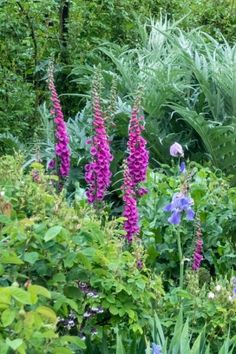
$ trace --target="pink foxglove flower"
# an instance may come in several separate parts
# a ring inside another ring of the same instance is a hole
[[[196,246],[193,257],[193,262],[192,269],[196,271],[200,268],[201,263],[203,259],[202,253],[203,251],[203,246],[202,233],[200,225],[198,225],[197,234],[196,232],[197,239]]]
[[[179,143],[176,142],[170,146],[170,155],[174,157],[184,157],[184,153],[183,148]]]
[[[126,219],[125,223],[124,224],[124,230],[126,231],[126,235],[125,236],[129,242],[132,242],[134,236],[138,234],[139,232],[139,227],[138,223],[139,219],[137,204],[137,202],[135,196],[134,188],[134,184],[131,178],[130,172],[128,167],[126,165],[124,172],[124,179],[123,190],[124,194],[123,196],[124,206],[123,215]]]
[[[90,141],[91,145],[90,153],[93,161],[85,166],[85,179],[88,184],[88,188],[86,192],[87,197],[89,203],[93,203],[97,201],[103,201],[106,191],[110,185],[111,181],[111,177],[110,164],[113,158],[111,153],[103,115],[100,105],[100,101],[98,93],[95,88],[94,93],[93,109],[94,111],[94,119],[93,124],[95,133],[93,137]]]
[[[141,135],[144,128],[141,124],[143,117],[138,118],[138,109],[137,104],[135,104],[132,113],[129,128],[129,132],[128,149],[129,155],[127,161],[128,166],[130,173],[130,175],[134,183],[135,187],[138,183],[146,181],[146,176],[149,158],[149,154],[146,148],[147,141]]]
[[[69,137],[67,131],[66,123],[65,123],[62,111],[60,102],[55,86],[54,81],[53,72],[51,69],[49,72],[49,89],[51,93],[51,99],[53,106],[53,110],[52,108],[51,112],[54,117],[54,120],[56,128],[56,139],[55,152],[59,162],[59,173],[60,177],[66,177],[69,175],[70,167],[70,156],[69,141]]]

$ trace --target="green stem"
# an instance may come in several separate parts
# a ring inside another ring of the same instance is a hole
[[[183,288],[184,271],[184,264],[182,248],[181,244],[180,231],[178,227],[177,231],[177,235],[178,251],[179,255],[180,269],[179,286],[182,290]]]

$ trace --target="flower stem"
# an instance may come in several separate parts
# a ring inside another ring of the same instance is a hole
[[[184,264],[182,248],[181,244],[180,231],[178,227],[177,231],[177,235],[178,251],[179,255],[180,269],[179,284],[179,286],[182,290],[183,286],[184,270]]]

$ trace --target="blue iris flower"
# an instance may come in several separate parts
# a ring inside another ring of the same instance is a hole
[[[161,346],[154,343],[152,343],[152,354],[161,354]]]
[[[171,212],[171,216],[168,219],[169,223],[176,225],[180,224],[182,212],[185,212],[187,220],[191,221],[194,219],[195,213],[193,209],[192,210],[193,201],[191,198],[181,193],[178,193],[173,196],[172,201],[171,203],[166,206],[165,206],[163,210],[167,212]]]

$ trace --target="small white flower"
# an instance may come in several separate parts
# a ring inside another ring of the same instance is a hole
[[[229,295],[228,299],[231,303],[233,301],[233,297],[230,295]]]
[[[0,197],[4,197],[5,193],[6,192],[2,191],[0,193]]]
[[[218,292],[220,292],[222,289],[221,285],[216,285],[215,290]]]
[[[208,299],[214,299],[215,298],[215,294],[213,292],[209,292],[208,295]]]

